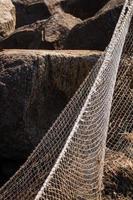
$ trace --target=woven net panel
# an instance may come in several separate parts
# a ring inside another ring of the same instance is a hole
[[[120,199],[127,200],[133,199],[133,19],[132,19],[126,40],[121,60],[117,77],[112,105],[111,112],[109,128],[108,134],[106,154],[104,172],[104,176],[103,199],[107,200],[111,198],[112,199]]]
[[[126,46],[127,46],[129,42],[127,38],[125,43],[126,36],[128,31],[132,16],[133,8],[133,2],[126,1],[126,2],[121,15],[112,39],[106,54],[105,59],[101,67],[94,83],[77,119],[67,140],[65,145],[49,175],[43,185],[41,189],[36,197],[36,200],[48,199],[53,200],[59,199],[63,200],[72,199],[74,200],[101,199],[102,181],[103,170],[106,146],[107,132],[109,125],[109,119],[113,96],[114,88],[115,86],[115,92],[114,96],[117,95],[117,86],[121,81],[121,76],[127,76],[121,68],[119,72],[118,71],[119,64],[122,53],[128,55]],[[123,65],[126,68],[126,58],[122,58]],[[117,103],[114,106],[116,110],[118,105]],[[131,116],[129,111],[126,116]],[[124,42],[126,50],[123,50]],[[130,60],[127,64],[128,66],[131,64]],[[118,73],[117,84],[116,81],[116,77]],[[118,121],[116,126],[120,126],[119,125]],[[126,124],[126,128],[127,127],[131,126]],[[113,131],[112,134],[116,134]],[[129,36],[126,37],[129,38],[131,37]],[[116,97],[114,97],[115,102]],[[130,124],[130,119],[128,123]]]
[[[113,100],[111,112],[110,121],[109,127],[107,145],[110,149],[117,150],[123,149],[125,145],[125,149],[126,147],[126,143],[124,143],[124,136],[133,131],[133,85],[132,87],[133,81],[133,21],[132,19],[131,23],[126,40],[124,47],[123,53],[122,55],[116,82]]]
[[[118,71],[118,67],[125,39],[131,19],[133,7],[132,1],[126,1],[126,2],[119,20],[110,45],[94,67],[74,96],[63,111],[50,129],[45,135],[40,143],[25,163],[20,169],[0,190],[0,200],[20,200],[45,199],[50,200],[54,199],[63,200],[67,199],[74,200],[101,199],[101,193],[103,168],[106,142],[111,105],[117,72],[118,72],[118,82],[120,74],[124,71]],[[109,135],[111,135],[107,141],[110,141],[114,132],[113,128],[109,128]],[[109,147],[113,148],[111,144],[108,142]],[[130,50],[126,50],[128,55]],[[117,93],[117,87],[114,92]]]

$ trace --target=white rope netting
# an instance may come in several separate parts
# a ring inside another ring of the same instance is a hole
[[[102,181],[104,167],[106,146],[107,146],[110,151],[122,151],[129,158],[133,161],[132,151],[127,151],[127,146],[132,147],[133,144],[125,139],[124,135],[133,131],[133,94],[131,85],[133,80],[132,74],[133,58],[133,38],[132,34],[133,24],[131,21],[133,13],[133,0],[127,0],[124,6],[115,30],[109,46],[98,61],[97,63],[66,107],[31,155],[26,162],[20,169],[0,190],[0,200],[33,200],[31,199],[40,200],[92,200],[90,199],[96,200],[101,199]]]

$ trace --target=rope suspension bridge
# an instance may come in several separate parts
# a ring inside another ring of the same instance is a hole
[[[0,190],[0,200],[87,200],[102,200],[103,176],[106,170],[104,167],[110,158],[109,155],[114,152],[121,152],[123,156],[127,157],[133,165],[133,140],[124,139],[127,137],[133,138],[133,18],[133,0],[126,0],[122,11],[109,45],[94,67],[60,115],[33,152],[22,167],[16,173]],[[120,159],[117,158],[117,164],[121,166],[122,155]]]

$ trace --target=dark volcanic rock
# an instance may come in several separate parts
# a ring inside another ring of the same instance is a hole
[[[33,23],[37,21],[38,20],[40,20],[48,18],[50,15],[50,13],[48,9],[43,0],[12,0],[12,1],[14,4],[16,8],[16,16],[17,20],[16,25],[18,27]]]
[[[14,174],[15,174],[15,173],[24,162],[26,160],[15,160],[17,159],[13,160],[9,159],[4,159],[0,157],[0,187],[7,181],[8,181],[9,178]]]
[[[66,41],[65,46],[64,48],[69,49],[93,49],[104,50],[110,41],[112,35],[117,22],[123,5],[124,0],[110,0],[95,16],[84,21],[80,24],[79,24],[72,29]]]
[[[30,51],[22,50],[24,51],[9,50],[0,54],[0,158],[5,159],[24,159],[34,148],[43,136],[74,93],[86,76],[100,55],[100,52],[91,51],[79,52],[60,52]]]

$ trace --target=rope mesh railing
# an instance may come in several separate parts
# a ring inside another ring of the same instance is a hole
[[[76,93],[50,129],[23,166],[19,170],[0,190],[0,200],[33,200],[31,199],[40,200],[46,199],[47,200],[86,200],[91,199],[96,200],[101,199],[102,181],[104,166],[104,161],[109,162],[105,158],[106,145],[112,151],[123,151],[132,161],[132,153],[126,150],[127,145],[132,147],[132,144],[123,139],[124,132],[132,132],[133,128],[133,94],[131,89],[131,85],[133,78],[131,75],[133,60],[133,48],[132,32],[133,26],[131,21],[133,12],[133,0],[127,0],[124,6],[109,46],[103,54]],[[107,136],[107,130],[108,132],[108,139]]]
[[[131,20],[133,5],[124,8],[118,23],[108,50],[106,54],[105,59],[102,65],[85,103],[77,119],[75,124],[65,145],[61,153],[58,158],[56,163],[52,169],[43,186],[36,197],[36,200],[43,199],[100,199],[100,194],[102,183],[103,166],[106,143],[107,133],[112,99],[115,83],[118,68],[125,39],[129,26]]]

